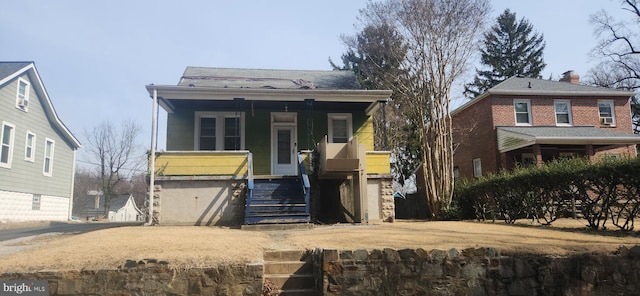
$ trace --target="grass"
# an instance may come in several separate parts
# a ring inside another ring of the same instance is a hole
[[[127,227],[110,229],[81,234],[50,236],[31,242],[31,248],[13,254],[0,257],[0,273],[15,271],[35,271],[43,269],[73,270],[86,269],[116,269],[127,260],[155,259],[168,261],[171,267],[180,268],[213,266],[223,263],[258,262],[262,260],[262,252],[267,249],[311,249],[316,248],[343,249],[422,248],[426,250],[439,249],[489,247],[497,248],[504,254],[537,254],[564,255],[580,253],[613,253],[622,245],[631,246],[640,244],[638,232],[625,233],[617,232],[584,232],[585,221],[565,219],[556,222],[554,227],[544,227],[533,224],[523,224],[509,225],[498,223],[464,222],[458,221],[399,221],[379,224],[318,226],[310,230],[298,230],[259,232],[217,227],[173,227],[169,226],[153,227]]]

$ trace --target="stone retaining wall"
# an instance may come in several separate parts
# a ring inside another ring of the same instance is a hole
[[[640,287],[640,245],[629,249],[621,247],[616,255],[583,254],[561,257],[534,255],[501,255],[497,250],[490,248],[475,248],[456,250],[390,249],[342,251],[317,249],[312,252],[317,287],[322,289],[322,295],[543,295],[639,295]],[[46,270],[30,273],[7,273],[0,275],[0,281],[15,280],[48,280],[50,295],[262,295],[263,263],[226,265],[208,268],[174,269],[166,262],[148,259],[140,261],[128,261],[116,270],[100,270],[64,271]]]
[[[119,270],[98,270],[66,271],[46,270],[30,273],[7,273],[0,275],[0,281],[17,280],[49,280],[49,295],[204,295],[262,295],[262,282],[263,268],[262,264],[230,265],[208,268],[176,269],[169,268],[166,262],[151,260],[143,261],[128,261]]]
[[[579,255],[564,257],[558,257],[527,255],[521,256],[501,256],[497,250],[489,248],[473,248],[460,251],[453,249],[448,251],[415,249],[395,250],[389,249],[368,251],[364,250],[348,251],[324,250],[322,254],[323,287],[324,295],[638,295],[640,288],[640,245],[628,250],[622,247],[618,255]]]

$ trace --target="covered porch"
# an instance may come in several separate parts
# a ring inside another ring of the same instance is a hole
[[[593,161],[602,157],[636,157],[636,144],[640,144],[640,136],[636,135],[610,131],[593,127],[498,127],[497,129],[500,167],[510,170],[518,166],[541,165],[546,162],[564,158],[579,157],[587,157]]]

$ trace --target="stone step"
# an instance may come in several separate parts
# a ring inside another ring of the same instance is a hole
[[[289,290],[280,290],[279,296],[318,296],[322,295],[321,293],[312,289],[291,289]]]
[[[312,289],[315,285],[315,280],[312,274],[298,275],[293,274],[291,275],[268,275],[264,274],[264,281],[272,283],[276,287],[280,289],[285,291],[301,289]]]
[[[289,262],[264,262],[264,275],[287,275],[294,274],[298,275],[305,274],[313,274],[313,266],[312,262],[293,261]]]
[[[265,251],[263,255],[263,259],[265,262],[270,261],[278,261],[282,262],[283,261],[287,262],[296,261],[300,261],[304,262],[311,261],[311,255],[310,251],[304,250],[282,250],[280,251]]]

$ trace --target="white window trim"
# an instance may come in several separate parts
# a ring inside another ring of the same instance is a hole
[[[4,134],[5,126],[9,126],[10,127],[12,132],[11,133],[9,141],[8,150],[9,148],[7,163],[4,163],[0,162],[0,167],[7,168],[11,168],[12,164],[14,146],[15,130],[15,125],[3,121],[2,124],[0,132],[0,148],[4,145],[4,143],[2,143],[2,139],[4,139]],[[1,153],[1,149],[0,149],[0,153]]]
[[[612,124],[606,125],[607,126],[614,127],[616,126],[616,122],[617,122],[615,114],[615,105],[613,100],[598,100],[597,103],[598,104],[596,109],[598,113],[599,123],[602,126],[606,126],[602,124],[602,118],[600,115],[599,105],[602,104],[607,104],[610,106],[611,110]]]
[[[50,177],[52,176],[54,160],[55,145],[55,141],[54,140],[49,138],[45,138],[44,150],[43,157],[43,175],[46,176]],[[49,157],[49,169],[47,172],[47,161],[46,163],[47,157],[48,157],[46,152],[47,146],[47,145],[50,141],[51,145],[51,149]]]
[[[30,97],[30,83],[26,80],[22,78],[18,78],[17,83],[16,96],[16,100],[15,107],[20,110],[27,112],[28,110],[29,103]],[[24,99],[25,103],[23,107],[18,103],[20,102],[22,98],[20,98],[20,86],[21,82],[25,84],[25,94]]]
[[[194,150],[199,151],[201,146],[199,145],[200,139],[200,126],[201,118],[216,118],[216,147],[215,151],[224,151],[224,118],[233,118],[240,117],[240,138],[241,136],[240,151],[245,149],[245,112],[216,112],[196,111],[195,114],[194,144]]]
[[[482,167],[481,160],[480,158],[476,158],[474,159],[473,160],[473,174],[475,178],[483,177],[482,176]]]
[[[348,141],[352,139],[353,135],[353,131],[352,114],[350,113],[328,113],[328,135],[327,133],[329,143],[333,143],[333,120],[336,119],[346,119],[347,121],[347,135]]]
[[[514,99],[513,104],[514,117],[514,121],[516,126],[531,126],[532,124],[532,114],[531,103],[529,99]],[[528,114],[528,123],[518,123],[517,116],[516,107],[516,103],[525,103],[527,106]]]
[[[554,115],[556,122],[556,126],[571,126],[573,125],[572,120],[572,115],[571,104],[569,100],[554,100]],[[556,103],[563,103],[567,104],[567,107],[568,123],[559,123],[557,119],[558,119],[558,113],[556,107]]]
[[[34,162],[35,160],[37,138],[36,134],[28,130],[27,131],[25,139],[25,161]],[[27,154],[29,146],[28,147],[29,140],[29,136],[32,135],[33,137],[31,144],[31,154],[29,157]]]

